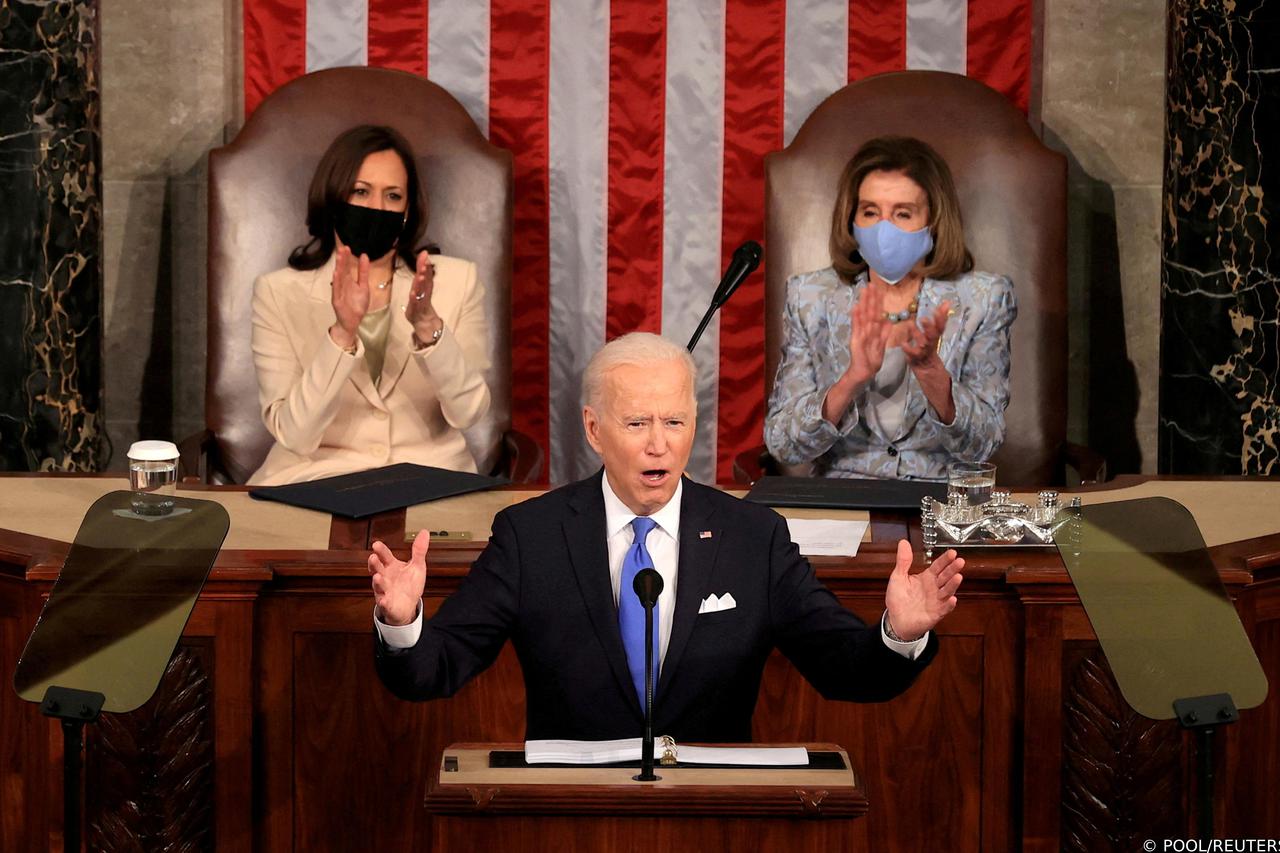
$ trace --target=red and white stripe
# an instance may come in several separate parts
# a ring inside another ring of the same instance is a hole
[[[1032,0],[720,0],[704,3],[649,0],[244,0],[245,104],[249,112],[272,90],[305,72],[334,66],[370,64],[425,74],[457,96],[492,141],[514,152],[516,177],[513,384],[515,425],[547,448],[554,483],[585,476],[599,464],[581,437],[579,379],[588,358],[606,340],[632,329],[655,331],[683,344],[692,333],[727,259],[738,243],[763,237],[763,155],[786,144],[820,100],[853,79],[907,67],[967,72],[1026,108],[1031,84]],[[697,347],[700,428],[689,471],[703,481],[728,480],[734,454],[760,443],[763,414],[763,288],[759,272],[737,292]]]

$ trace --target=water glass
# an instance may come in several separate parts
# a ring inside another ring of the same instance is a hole
[[[179,454],[176,445],[167,441],[137,441],[128,450],[130,486],[134,493],[131,502],[131,510],[138,515],[156,516],[167,515],[173,511],[176,486],[177,465]]]
[[[993,463],[983,462],[957,462],[948,465],[948,503],[953,503],[955,497],[964,497],[964,503],[971,507],[981,506],[989,501],[995,484],[996,467]]]

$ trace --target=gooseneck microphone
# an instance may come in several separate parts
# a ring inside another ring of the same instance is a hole
[[[762,255],[762,247],[755,241],[746,241],[735,250],[723,276],[715,291],[709,306],[687,346],[687,350],[692,352],[714,313],[726,302],[737,288],[759,265]]]
[[[645,611],[645,671],[644,732],[642,742],[642,764],[640,774],[632,778],[637,781],[655,781],[661,778],[654,774],[654,739],[652,727],[653,713],[653,610],[664,587],[664,582],[660,574],[652,568],[644,568],[637,573],[633,582],[633,590]]]

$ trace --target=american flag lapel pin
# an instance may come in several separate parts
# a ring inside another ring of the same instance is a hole
[[[699,533],[699,539],[712,539],[712,531],[708,530],[704,530]]]

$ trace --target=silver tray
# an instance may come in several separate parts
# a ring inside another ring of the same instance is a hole
[[[981,506],[971,508],[963,497],[950,496],[946,504],[928,496],[921,501],[922,536],[926,559],[932,559],[936,551],[946,549],[983,549],[994,550],[1036,548],[1056,548],[1058,535],[1076,514],[1063,511],[1057,491],[1045,490],[1039,493],[1037,507],[1012,501],[1007,490],[993,490],[991,500]],[[1079,510],[1081,498],[1073,497],[1065,508]]]

